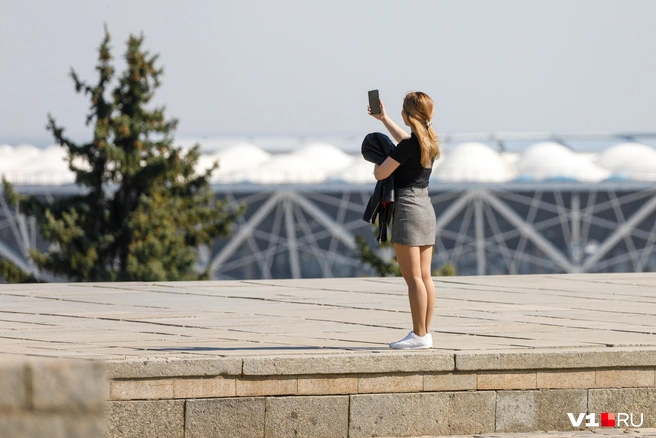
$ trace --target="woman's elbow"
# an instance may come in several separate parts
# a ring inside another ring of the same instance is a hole
[[[389,177],[394,171],[398,165],[396,166],[390,165],[394,162],[390,162],[391,158],[388,157],[386,161],[383,163],[374,167],[374,176],[376,180],[383,180]]]
[[[377,168],[374,172],[374,176],[377,181],[382,180],[388,177],[390,175],[385,175],[378,169]]]

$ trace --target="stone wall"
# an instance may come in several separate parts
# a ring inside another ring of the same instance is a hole
[[[103,438],[118,438],[311,437],[347,437],[453,435],[575,429],[566,413],[597,413],[606,412],[644,414],[643,427],[656,427],[656,350],[636,348],[520,353],[477,353],[404,352],[269,356],[233,358],[120,361],[107,362],[42,360],[0,362],[0,438]]]
[[[85,361],[76,362],[45,359],[33,359],[29,360],[0,361],[0,438],[77,438],[104,437],[104,405],[109,392],[103,364]]]
[[[109,363],[110,397],[107,419],[109,438],[227,437],[346,437],[456,435],[501,432],[522,432],[574,429],[567,414],[593,413],[610,412],[645,413],[643,427],[656,427],[656,350],[635,348],[521,353],[440,353],[436,352],[336,354],[194,360],[159,360]]]

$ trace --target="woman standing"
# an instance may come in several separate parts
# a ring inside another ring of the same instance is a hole
[[[434,161],[440,154],[437,136],[430,123],[434,113],[432,98],[422,92],[409,92],[404,99],[401,114],[405,125],[411,128],[410,135],[391,120],[386,114],[382,100],[380,113],[372,115],[369,107],[369,114],[383,123],[391,135],[398,143],[396,147],[382,164],[374,166],[374,175],[377,180],[382,180],[394,173],[395,204],[392,222],[392,241],[401,272],[407,284],[413,325],[413,330],[404,338],[388,345],[395,349],[432,348],[432,336],[429,331],[435,304],[435,293],[431,272],[431,264],[433,248],[435,242],[436,220],[435,213],[428,194],[428,183]]]

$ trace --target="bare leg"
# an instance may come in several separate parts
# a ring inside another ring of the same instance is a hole
[[[425,327],[427,332],[430,332],[430,326],[434,312],[435,302],[435,290],[432,277],[431,266],[433,249],[433,246],[422,246],[420,249],[420,263],[422,280],[426,289],[427,303],[425,317]]]
[[[408,286],[408,293],[412,317],[414,333],[418,336],[424,336],[427,332],[426,322],[427,306],[427,294],[425,285],[422,276],[421,266],[420,247],[414,247],[394,243],[394,248],[401,272]]]

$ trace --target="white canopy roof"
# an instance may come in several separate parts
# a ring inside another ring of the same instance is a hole
[[[597,160],[599,165],[611,171],[613,174],[625,176],[637,180],[656,180],[656,149],[640,143],[621,143],[605,150],[600,153]]]
[[[329,181],[344,182],[354,184],[373,184],[377,183],[373,174],[374,165],[361,158],[358,160],[354,160],[354,164],[347,168],[333,175],[329,179]]]
[[[315,143],[305,146],[293,152],[293,154],[313,162],[317,166],[329,173],[338,172],[350,166],[354,162],[355,158],[351,156],[334,146],[324,143]]]
[[[517,170],[521,176],[539,180],[564,178],[591,182],[600,181],[610,176],[611,172],[594,164],[588,155],[578,154],[560,144],[552,142],[541,142],[531,146],[524,150],[516,164]]]
[[[249,182],[267,184],[304,183],[319,183],[326,180],[328,174],[319,167],[315,162],[294,154],[285,154],[281,155],[276,155],[256,168],[243,172],[243,180]]]
[[[514,170],[508,167],[498,152],[483,143],[474,142],[460,143],[450,150],[448,157],[444,158],[440,165],[434,168],[433,179],[440,181],[451,182],[504,182],[513,178],[515,174]]]
[[[520,153],[499,152],[484,143],[468,142],[454,145],[434,164],[432,180],[436,182],[502,182],[514,180],[543,180],[564,179],[589,182],[601,181],[610,177],[618,177],[628,180],[643,180],[656,181],[656,149],[639,143],[621,143],[598,153],[577,153],[558,143],[544,142],[533,144]],[[316,142],[300,146],[288,153],[270,153],[251,143],[239,142],[210,153],[202,154],[196,169],[201,173],[218,160],[219,168],[213,175],[213,182],[226,183],[248,182],[266,184],[342,182],[354,184],[374,184],[373,165],[362,158],[360,154],[349,154],[328,143]],[[60,184],[74,182],[74,176],[68,169],[65,148],[55,145],[42,149],[27,145],[0,145],[0,172],[12,182],[26,184]]]
[[[0,148],[0,174],[4,174],[10,182],[29,184],[62,184],[74,182],[74,174],[69,171],[66,151],[63,147],[56,145],[49,146],[45,149],[39,149],[30,145],[22,145],[13,148],[4,144]]]
[[[214,153],[210,155],[202,155],[197,166],[197,171],[202,165],[206,169],[210,167],[213,162],[217,161],[219,165],[218,169],[213,173],[212,181],[217,182],[231,183],[238,182],[244,179],[244,174],[257,168],[271,159],[271,154],[254,145],[247,143],[240,143],[228,148]]]

